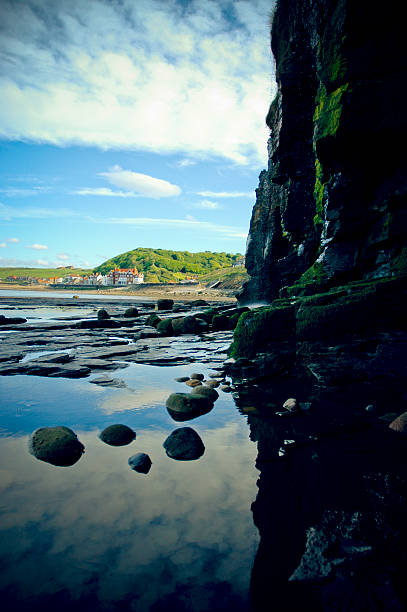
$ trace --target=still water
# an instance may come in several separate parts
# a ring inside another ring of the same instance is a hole
[[[96,375],[83,379],[56,379],[32,376],[0,376],[1,421],[0,456],[1,523],[0,528],[0,584],[3,610],[27,609],[32,610],[107,610],[165,611],[248,610],[250,573],[258,544],[258,532],[254,525],[250,508],[257,494],[256,445],[250,441],[246,417],[237,410],[232,397],[221,392],[212,412],[186,423],[174,423],[164,406],[169,393],[188,389],[173,379],[199,371],[206,375],[211,371],[207,363],[167,367],[133,364],[111,373],[126,385],[121,388],[98,387],[90,382]],[[58,467],[36,460],[28,451],[28,435],[38,427],[64,425],[73,429],[85,447],[85,455],[72,467]],[[162,445],[167,436],[179,426],[190,426],[198,432],[205,445],[204,455],[196,461],[175,461],[167,456]],[[107,446],[98,437],[100,430],[113,423],[124,423],[136,431],[136,440],[124,447]],[[127,462],[130,456],[140,451],[148,453],[153,465],[147,475],[131,471]]]

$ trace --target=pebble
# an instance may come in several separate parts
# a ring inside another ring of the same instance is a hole
[[[191,379],[194,380],[203,381],[204,379],[204,375],[200,373],[192,373],[190,376]]]
[[[132,456],[128,459],[128,463],[133,470],[142,473],[147,474],[151,467],[152,463],[150,457],[145,453],[141,452]]]
[[[389,428],[393,430],[394,431],[401,433],[407,433],[407,412],[405,412],[400,415],[394,420],[390,423]]]
[[[179,383],[185,382],[189,380],[190,380],[188,376],[184,376],[186,377],[180,377],[173,379],[177,382],[181,382]]]
[[[195,387],[203,384],[202,383],[202,382],[198,380],[194,379],[191,379],[186,381],[186,384],[191,387]]]
[[[289,398],[284,402],[283,407],[284,409],[289,411],[293,411],[297,410],[297,400],[294,398]]]
[[[223,385],[221,387],[220,385],[220,390],[222,390],[224,392],[228,393],[232,391],[233,390],[229,387],[231,386]]]
[[[123,446],[128,444],[133,441],[136,437],[136,433],[132,429],[125,425],[119,424],[115,424],[107,427],[100,433],[99,438],[104,442],[109,445],[116,446]]]

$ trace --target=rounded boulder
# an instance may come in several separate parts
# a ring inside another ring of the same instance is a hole
[[[102,431],[99,436],[100,439],[107,444],[113,446],[123,446],[128,444],[133,441],[136,437],[136,433],[129,427],[125,425],[119,424],[115,424],[110,426],[109,426]]]
[[[133,317],[137,317],[139,313],[137,308],[135,307],[131,307],[127,308],[124,314],[124,317],[132,318]]]
[[[212,401],[213,402],[215,402],[217,398],[218,400],[219,395],[217,391],[209,386],[205,385],[201,385],[193,388],[190,395],[194,395],[202,397],[206,397]]]
[[[65,467],[75,464],[80,458],[84,451],[84,446],[78,439],[75,433],[70,429],[64,426],[58,426],[54,427],[45,427],[35,430],[31,436],[29,442],[29,452],[39,460],[44,461],[56,466]]]
[[[171,417],[176,421],[183,421],[192,419],[207,413],[213,408],[213,402],[210,398],[203,395],[197,395],[185,393],[174,393],[169,396],[166,402],[167,409]]]
[[[199,458],[204,454],[205,448],[201,438],[196,431],[188,427],[184,427],[174,430],[168,437],[163,444],[163,446],[166,451],[167,456],[173,459],[182,461],[195,460]]]

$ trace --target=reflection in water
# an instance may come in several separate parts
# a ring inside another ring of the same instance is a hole
[[[167,431],[137,428],[137,439],[128,446],[115,448],[100,444],[96,432],[76,431],[86,447],[86,454],[74,467],[63,470],[35,460],[27,451],[27,436],[0,439],[0,461],[11,468],[0,472],[2,495],[1,553],[0,559],[3,570],[0,580],[3,604],[7,607],[29,605],[31,609],[69,608],[73,603],[76,610],[138,610],[248,610],[247,594],[251,565],[257,543],[257,535],[250,516],[250,505],[255,489],[255,446],[247,443],[247,430],[244,423],[234,423],[214,429],[198,428],[206,447],[205,455],[195,462],[176,462],[168,459],[162,446]],[[145,478],[136,478],[128,466],[128,459],[137,450],[148,452],[155,467]]]

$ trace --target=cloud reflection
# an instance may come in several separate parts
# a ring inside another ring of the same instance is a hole
[[[66,471],[37,461],[26,452],[26,437],[0,439],[0,459],[13,466],[13,479],[6,472],[2,499],[4,512],[2,525],[0,558],[7,555],[7,561],[1,582],[3,588],[12,587],[19,596],[50,596],[66,588],[70,598],[82,598],[91,591],[101,606],[108,606],[127,597],[133,598],[138,611],[149,610],[156,601],[171,597],[183,608],[185,597],[193,599],[193,610],[207,610],[210,597],[219,597],[225,583],[228,596],[246,601],[251,567],[258,540],[251,517],[250,505],[256,495],[255,444],[241,444],[241,428],[237,423],[214,430],[198,429],[206,447],[205,455],[197,462],[174,462],[166,457],[162,444],[168,431],[137,430],[137,441],[126,447],[114,448],[99,444],[96,432],[76,432],[88,450],[81,461]],[[146,478],[136,479],[126,460],[136,451],[148,452],[155,467]]]

